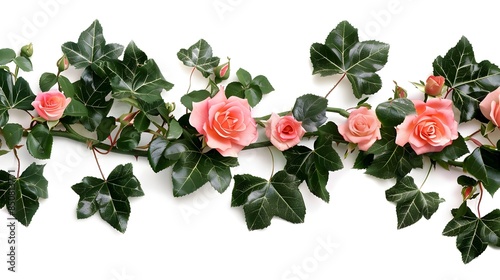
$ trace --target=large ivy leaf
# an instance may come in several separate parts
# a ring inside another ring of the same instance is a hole
[[[470,155],[465,158],[464,163],[464,170],[477,179],[483,182],[484,186],[492,196],[500,187],[500,151],[499,151],[482,146],[475,149]]]
[[[366,173],[375,177],[385,179],[395,178],[400,179],[406,175],[414,168],[421,168],[423,165],[422,155],[418,155],[407,145],[404,147],[395,144],[396,130],[392,127],[383,127],[381,130],[382,139],[378,140],[370,147],[366,153],[360,153],[363,157],[364,160],[369,160],[369,162],[364,164],[366,168]],[[358,164],[363,159],[357,159]]]
[[[39,206],[39,198],[48,198],[48,190],[47,192],[48,181],[43,176],[44,165],[38,165],[33,163],[17,178],[2,170],[0,170],[0,208],[6,206],[10,214],[23,225],[28,226],[30,223]]]
[[[28,82],[23,78],[19,77],[14,85],[12,74],[6,71],[0,70],[0,128],[7,123],[9,118],[8,111],[10,109],[33,110],[33,106],[31,104],[35,99],[36,97],[31,90]]]
[[[454,90],[452,97],[454,105],[460,110],[460,122],[470,121],[475,115],[480,114],[479,109],[479,102],[490,92],[500,86],[500,68],[486,60],[477,63],[472,46],[466,37],[462,37],[456,45],[447,52],[445,56],[439,56],[433,61],[434,75],[439,75],[445,77],[445,84]]]
[[[113,59],[117,59],[123,52],[123,46],[116,44],[106,44],[103,34],[102,25],[96,20],[84,31],[81,34],[78,39],[78,43],[72,42],[67,42],[62,45],[62,51],[66,56],[71,64],[76,68],[84,68],[90,65],[96,65],[97,62],[106,61]]]
[[[325,126],[320,129],[319,135],[314,144],[314,150],[304,146],[296,146],[283,152],[284,155],[287,161],[285,167],[287,172],[296,176],[301,180],[305,180],[308,187],[312,193],[326,202],[329,202],[329,194],[326,188],[330,171],[335,171],[344,167],[338,154],[333,148],[333,142],[336,138],[334,133],[328,129],[331,126]]]
[[[129,163],[124,165],[119,165],[111,172],[106,180],[93,177],[86,177],[79,183],[72,186],[72,188],[80,197],[77,209],[77,218],[82,219],[87,218],[93,215],[98,211],[103,220],[122,233],[126,231],[127,225],[131,210],[129,201],[129,197],[136,197],[144,195],[143,191],[138,180],[133,174],[132,164]]]
[[[387,62],[388,57],[389,45],[387,44],[375,41],[367,41],[359,42],[358,31],[348,21],[343,21],[337,25],[328,36],[324,44],[319,43],[315,43],[310,47],[311,60],[313,67],[313,74],[318,74],[325,76],[336,74],[345,74],[351,83],[354,95],[358,98],[361,98],[363,94],[373,94],[381,89],[382,85],[381,79],[375,72],[379,71]]]
[[[434,192],[426,193],[423,192],[416,186],[412,177],[407,176],[400,180],[391,188],[386,191],[386,196],[387,200],[396,203],[396,210],[398,223],[396,228],[400,229],[411,225],[420,220],[422,216],[429,220],[437,210],[440,203],[444,202],[444,199],[439,198],[438,194]]]
[[[304,222],[306,210],[302,195],[299,190],[300,180],[293,175],[289,174],[284,171],[279,171],[272,177],[270,181],[247,174],[234,176],[235,183],[232,195],[232,200],[231,205],[234,207],[243,205],[247,226],[249,230],[263,229],[269,226],[273,217],[277,216],[292,223],[300,223]]]
[[[457,236],[456,246],[461,253],[463,262],[468,263],[484,252],[489,245],[498,248],[500,245],[500,210],[496,209],[485,216],[479,219],[467,206],[465,214],[453,219],[448,223],[443,231],[443,235],[448,236]],[[451,211],[455,217],[455,213],[459,210],[455,209]]]
[[[218,66],[220,59],[213,56],[211,47],[204,39],[200,39],[200,40],[191,46],[187,49],[181,49],[177,54],[178,59],[183,62],[183,64],[190,67],[194,67],[201,72],[204,77],[208,77],[209,75],[213,73],[213,69]]]
[[[174,85],[165,80],[158,66],[155,61],[151,59],[147,59],[147,56],[132,40],[126,48],[123,61],[115,60],[101,64],[101,66],[109,77],[111,86],[113,91],[113,97],[128,102],[137,107],[139,107],[134,100],[138,99],[148,104],[163,104],[161,93],[163,89],[170,90]]]

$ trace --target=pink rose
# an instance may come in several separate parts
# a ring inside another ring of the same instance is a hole
[[[427,80],[426,79],[425,89],[425,93],[432,96],[439,96],[441,93],[445,82],[445,78],[441,76],[429,76]]]
[[[343,136],[344,140],[349,142],[358,144],[359,150],[366,151],[370,148],[375,141],[381,139],[380,128],[381,124],[376,115],[373,111],[365,107],[361,107],[357,109],[352,111],[349,116],[346,122],[338,126],[339,133]]]
[[[48,121],[55,121],[60,119],[63,115],[64,111],[71,101],[71,98],[66,98],[61,92],[55,91],[51,91],[38,94],[32,104],[39,116]]]
[[[500,88],[497,88],[497,89],[489,93],[483,100],[479,105],[481,113],[488,119],[494,123],[497,127],[500,125]]]
[[[413,100],[417,114],[408,115],[402,123],[396,127],[397,134],[395,143],[403,147],[406,143],[410,143],[411,147],[418,155],[430,152],[440,152],[454,140],[458,138],[458,131],[457,133],[458,124],[455,120],[451,100],[437,98],[429,100],[425,103],[419,100]]]
[[[200,102],[193,103],[193,109],[189,119],[190,124],[201,134],[205,137],[206,144],[211,148],[216,149],[221,155],[226,156],[236,157],[238,152],[250,144],[256,141],[258,136],[257,131],[256,122],[251,116],[251,110],[247,100],[232,96],[228,99],[225,95],[224,89],[222,86],[218,93],[212,98],[208,98]]]
[[[305,129],[302,127],[301,122],[297,121],[293,116],[287,116],[281,117],[274,113],[273,113],[270,118],[267,122],[265,131],[266,135],[274,146],[281,151],[286,150],[298,144],[305,133]]]

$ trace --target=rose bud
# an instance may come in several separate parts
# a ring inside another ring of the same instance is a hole
[[[473,186],[469,186],[462,188],[462,196],[464,201],[471,198],[474,195],[475,189]]]
[[[69,67],[69,62],[66,56],[67,55],[63,55],[57,62],[56,64],[58,68],[58,71],[61,72],[67,70]]]
[[[28,58],[30,58],[33,54],[33,46],[31,42],[30,44],[26,45],[21,48],[21,56]]]
[[[442,90],[444,86],[445,78],[441,76],[429,76],[427,80],[426,79],[425,89],[425,93],[428,95],[434,96],[438,96],[442,94]]]
[[[228,62],[225,63],[220,65],[215,68],[214,67],[214,72],[216,80],[217,84],[218,83],[229,78],[230,72],[230,60],[228,57]]]

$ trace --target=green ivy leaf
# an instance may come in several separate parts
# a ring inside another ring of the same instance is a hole
[[[444,148],[441,152],[435,153],[431,153],[427,154],[431,159],[438,162],[442,162],[446,163],[446,162],[455,160],[459,158],[464,155],[468,154],[469,150],[465,141],[463,137],[459,134],[459,137],[452,142],[452,144]]]
[[[126,231],[127,225],[131,210],[130,206],[129,197],[136,197],[144,195],[143,191],[138,180],[133,174],[132,164],[129,163],[124,165],[118,165],[110,174],[106,180],[93,177],[86,177],[79,183],[72,186],[72,188],[80,197],[77,209],[77,218],[82,219],[87,218],[93,215],[98,211],[102,219],[119,231],[123,233]]]
[[[493,196],[496,191],[500,188],[500,151],[494,150],[483,146],[475,149],[472,154],[466,157],[464,161],[464,170],[477,179],[482,182],[487,191]]]
[[[43,92],[49,91],[58,81],[58,77],[55,74],[46,72],[42,74],[39,81],[40,90]]]
[[[115,60],[100,64],[108,76],[109,76],[114,98],[122,100],[136,106],[135,101],[137,99],[146,103],[158,105],[164,103],[161,94],[162,90],[170,90],[174,85],[165,80],[156,62],[152,59],[147,59],[146,54],[139,49],[133,41],[129,43],[126,49],[123,61]]]
[[[141,135],[140,131],[139,133],[134,126],[126,126],[121,132],[116,144],[117,148],[124,151],[130,151],[136,148],[140,141]]]
[[[85,68],[90,65],[94,65],[101,61],[106,61],[119,58],[123,51],[123,46],[116,44],[106,44],[103,34],[102,25],[96,20],[84,31],[81,34],[78,39],[78,43],[72,42],[67,42],[62,45],[62,51],[66,56],[71,65],[78,69]]]
[[[47,188],[48,184],[47,180],[43,177],[43,173],[44,165],[39,165],[32,163],[20,176],[19,178],[16,178],[10,174],[0,169],[0,208],[6,206],[10,214],[23,225],[28,226],[30,223],[39,206],[39,198],[48,198],[48,193]]]
[[[247,226],[249,230],[263,229],[269,226],[273,217],[277,216],[292,223],[303,223],[304,221],[306,210],[302,195],[299,190],[300,180],[293,175],[289,174],[284,171],[279,171],[272,177],[270,181],[247,174],[234,176],[235,184],[232,195],[232,200],[231,205],[234,207],[243,205]]]
[[[439,75],[445,77],[445,84],[454,90],[452,96],[453,104],[460,110],[460,122],[470,121],[476,115],[481,114],[479,110],[479,101],[483,99],[488,93],[496,89],[500,84],[500,69],[495,65],[486,60],[477,63],[472,46],[469,42],[466,37],[462,37],[456,45],[448,51],[444,57],[439,56],[433,61],[434,75]]]
[[[49,129],[43,124],[37,124],[31,131],[28,135],[26,141],[27,149],[32,156],[37,159],[48,159],[50,158],[53,142],[53,137],[50,133]]]
[[[406,176],[400,180],[391,188],[386,191],[386,198],[388,201],[396,203],[396,210],[398,222],[397,228],[400,229],[411,225],[420,220],[422,216],[429,220],[437,210],[440,203],[444,202],[444,199],[439,198],[438,194],[434,192],[426,193],[423,192],[416,186],[412,177]]]
[[[211,96],[210,92],[206,90],[199,90],[197,91],[193,91],[189,93],[184,95],[181,99],[181,103],[189,110],[193,110],[193,103],[198,102],[200,102]]]
[[[9,116],[8,111],[9,109],[32,110],[34,109],[31,104],[35,99],[36,97],[31,90],[28,82],[23,78],[19,77],[14,85],[12,73],[6,71],[0,70],[0,127],[4,126],[8,122]]]
[[[348,21],[343,21],[337,25],[337,27],[331,31],[324,44],[315,43],[310,47],[311,60],[313,67],[313,74],[318,74],[325,76],[336,74],[345,74],[351,83],[354,95],[358,98],[361,98],[363,94],[373,94],[381,89],[382,85],[381,79],[375,72],[379,71],[387,63],[389,47],[387,44],[375,41],[369,41],[359,42],[358,36],[358,32]]]
[[[13,60],[16,56],[16,55],[15,51],[9,48],[4,48],[0,49],[0,65],[5,65],[13,61]]]
[[[467,206],[465,214],[457,218],[456,215],[457,209],[451,210],[454,218],[448,223],[443,231],[443,235],[448,236],[457,236],[456,246],[461,253],[463,262],[468,263],[484,252],[489,245],[496,247],[500,247],[500,210],[496,209],[485,216],[479,219]]]
[[[2,133],[7,145],[10,149],[14,149],[15,146],[19,144],[22,139],[23,134],[24,130],[22,126],[21,125],[12,123],[13,124],[6,124],[2,129]]]
[[[104,141],[111,133],[117,126],[116,123],[116,119],[113,117],[107,117],[103,119],[102,120],[96,129],[97,139],[100,141]]]
[[[392,127],[383,127],[381,130],[382,139],[378,140],[370,147],[366,153],[374,156],[370,164],[366,169],[367,174],[383,179],[395,178],[400,179],[409,173],[413,168],[422,168],[423,164],[422,155],[416,155],[409,145],[402,147],[396,144],[395,145],[396,130]]]
[[[205,40],[201,39],[187,49],[181,49],[177,54],[178,59],[183,62],[183,64],[189,67],[194,67],[201,72],[204,77],[206,78],[213,73],[213,69],[218,66],[220,59],[212,55],[212,48]]]
[[[399,98],[393,100],[387,101],[379,104],[376,109],[376,113],[377,117],[384,126],[396,126],[402,123],[407,115],[415,113],[415,107],[412,101],[408,99],[404,98]]]
[[[294,175],[301,180],[305,180],[309,188],[312,193],[326,202],[329,202],[329,194],[326,188],[329,176],[329,171],[335,171],[344,167],[339,156],[332,146],[335,138],[335,133],[328,133],[320,129],[320,133],[314,144],[314,150],[304,146],[295,146],[283,152],[283,154],[287,161],[284,169],[289,173]]]
[[[170,142],[166,139],[162,137],[157,137],[149,144],[148,153],[148,160],[153,171],[157,173],[162,170],[165,169],[175,163],[176,160],[173,162],[163,156],[164,153],[168,146]]]
[[[135,117],[134,120],[133,125],[138,132],[143,132],[149,129],[151,122],[148,117],[144,112],[140,111]]]
[[[295,105],[292,110],[292,113],[295,119],[302,122],[302,125],[306,131],[311,132],[317,131],[318,127],[322,125],[327,120],[326,113],[328,102],[326,98],[318,96],[311,94],[306,94],[296,99]]]

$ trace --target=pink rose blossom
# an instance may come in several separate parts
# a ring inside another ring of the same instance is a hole
[[[413,100],[417,114],[408,115],[402,123],[396,127],[397,134],[395,143],[403,147],[406,143],[410,143],[411,147],[418,155],[431,152],[440,152],[447,146],[452,144],[452,141],[458,138],[458,131],[457,133],[458,124],[455,120],[451,100],[435,98],[430,100],[425,103],[419,100]]]
[[[346,122],[338,126],[339,133],[343,136],[344,140],[349,142],[358,144],[359,150],[366,151],[370,148],[375,141],[381,139],[380,128],[381,124],[376,115],[373,111],[365,107],[361,107],[352,111],[349,116]]]
[[[281,117],[274,113],[273,113],[270,118],[267,122],[265,131],[266,135],[274,146],[281,151],[286,150],[298,144],[305,133],[305,129],[302,127],[301,122],[297,121],[294,117],[289,115],[287,116]]]
[[[482,114],[488,119],[494,123],[497,127],[500,126],[500,88],[497,88],[497,89],[489,93],[483,100],[479,105]]]
[[[208,98],[200,102],[193,103],[193,109],[189,119],[190,124],[201,134],[204,136],[207,146],[217,150],[221,155],[235,157],[243,148],[256,141],[258,136],[257,131],[256,122],[251,116],[251,109],[247,100],[232,96],[226,99],[224,88],[221,88],[218,93],[212,98]]]
[[[48,121],[55,121],[60,119],[63,115],[64,111],[71,101],[71,98],[66,98],[61,92],[55,91],[51,91],[38,94],[32,104],[39,116]]]

